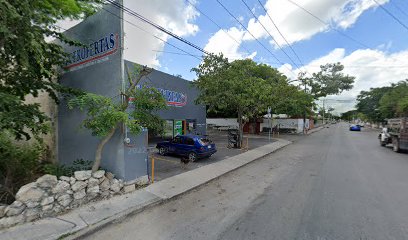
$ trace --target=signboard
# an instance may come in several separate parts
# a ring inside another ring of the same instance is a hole
[[[182,124],[182,120],[175,120],[174,123],[174,136],[181,135],[183,134]]]
[[[119,35],[117,34],[111,33],[105,36],[104,36],[98,40],[85,45],[84,47],[75,50],[71,52],[68,60],[65,67],[66,70],[72,70],[81,68],[92,65],[99,62],[106,61],[109,55],[111,55],[117,52],[119,43]]]
[[[161,92],[166,101],[168,106],[172,106],[179,107],[185,106],[187,103],[187,97],[185,94],[170,90],[158,88],[156,89],[160,92]]]
[[[185,106],[187,103],[187,96],[186,94],[170,90],[161,88],[156,88],[163,96],[168,106],[181,107]],[[147,86],[139,85],[139,84],[135,87],[138,89],[140,89]],[[132,100],[134,99],[129,99]]]

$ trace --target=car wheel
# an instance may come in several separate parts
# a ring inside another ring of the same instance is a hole
[[[394,137],[392,141],[393,145],[393,151],[395,152],[399,152],[400,150],[399,142],[398,138],[396,138]]]
[[[167,148],[163,147],[160,147],[159,150],[159,154],[163,156],[167,154]]]
[[[195,162],[197,159],[197,154],[194,152],[190,152],[188,156],[190,162]]]

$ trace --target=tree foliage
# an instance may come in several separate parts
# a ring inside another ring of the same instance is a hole
[[[147,86],[140,88],[136,88],[136,86],[142,78],[150,73],[151,69],[144,68],[142,69],[136,69],[133,76],[129,75],[129,87],[121,94],[123,101],[115,101],[111,98],[91,93],[86,93],[75,97],[69,100],[68,105],[70,109],[77,108],[86,113],[86,118],[82,121],[82,126],[90,130],[94,136],[102,138],[95,152],[95,160],[92,169],[94,171],[98,170],[100,165],[102,152],[105,145],[111,138],[117,129],[124,125],[127,127],[132,134],[139,134],[143,128],[148,128],[153,131],[160,132],[164,131],[164,121],[158,117],[156,112],[167,107],[166,102],[161,93],[155,88]]]
[[[33,133],[44,133],[47,129],[44,125],[48,118],[39,109],[39,105],[25,103],[25,97],[29,94],[37,97],[40,92],[47,92],[53,99],[57,100],[56,92],[62,88],[53,80],[57,77],[57,67],[63,65],[67,56],[60,45],[45,41],[45,37],[54,37],[65,43],[75,44],[58,32],[57,21],[65,18],[78,19],[85,17],[93,13],[98,7],[99,0],[0,0],[0,97],[0,109],[1,113],[0,124],[1,130],[7,129],[12,130],[16,138],[30,138],[29,131]]]
[[[371,87],[369,91],[361,91],[359,95],[357,97],[357,103],[356,105],[357,111],[363,114],[367,117],[367,119],[373,122],[380,122],[384,120],[384,118],[379,109],[380,105],[380,101],[383,96],[390,90],[390,87],[381,87],[379,88],[372,88]]]
[[[26,143],[17,143],[12,140],[12,136],[3,130],[0,134],[0,203],[4,203],[11,204],[14,200],[14,196],[20,187],[34,180],[41,171],[40,159],[44,151],[44,146],[39,142],[34,142],[30,144]]]
[[[357,112],[364,115],[367,121],[378,123],[379,122],[383,122],[385,119],[397,117],[408,116],[408,80],[397,82],[388,86],[376,88],[372,88],[368,91],[361,91],[357,98]]]
[[[350,121],[357,116],[357,112],[358,114],[357,110],[352,110],[345,112],[341,114],[341,119],[346,121]]]
[[[337,95],[345,91],[352,89],[354,83],[355,77],[347,75],[343,73],[344,67],[341,63],[328,63],[320,66],[320,71],[312,74],[312,77],[306,77],[306,73],[302,72],[299,76],[299,79],[302,84],[307,86],[308,92],[316,99],[330,95]]]
[[[286,77],[277,70],[265,64],[258,64],[249,59],[241,60],[237,60],[230,62],[222,54],[206,56],[200,65],[192,70],[196,73],[197,77],[193,84],[201,91],[197,102],[207,105],[209,111],[234,111],[238,118],[241,135],[244,122],[251,118],[259,117],[266,113],[267,108],[271,107],[274,112],[286,111],[287,110],[293,113],[298,113],[300,108],[306,104],[311,104],[312,99],[301,91],[295,86],[289,85]]]
[[[401,81],[395,84],[392,84],[389,91],[388,90],[380,100],[379,105],[379,109],[381,113],[384,118],[388,118],[399,117],[408,115],[408,80],[404,80],[406,81]]]

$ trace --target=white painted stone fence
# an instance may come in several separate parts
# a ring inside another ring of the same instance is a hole
[[[90,171],[78,171],[74,173],[74,177],[67,177],[61,176],[59,180],[53,175],[45,175],[37,179],[37,181],[25,185],[20,188],[16,195],[16,200],[10,205],[0,205],[0,229],[9,227],[21,223],[33,221],[40,218],[57,215],[70,209],[76,208],[85,203],[92,201],[96,201],[100,199],[108,198],[114,195],[134,191],[136,187],[148,184],[148,180],[147,176],[137,179],[135,183],[127,185],[121,180],[115,179],[113,174],[100,170],[93,173]]]

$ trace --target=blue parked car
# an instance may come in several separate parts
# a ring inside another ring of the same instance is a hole
[[[361,131],[361,129],[360,125],[351,125],[350,127],[350,131]]]
[[[215,144],[213,143],[207,138],[203,136],[195,135],[177,135],[173,140],[169,141],[158,142],[156,147],[159,151],[159,155],[173,154],[186,157],[192,162],[200,158],[209,157],[216,152],[217,152]]]

